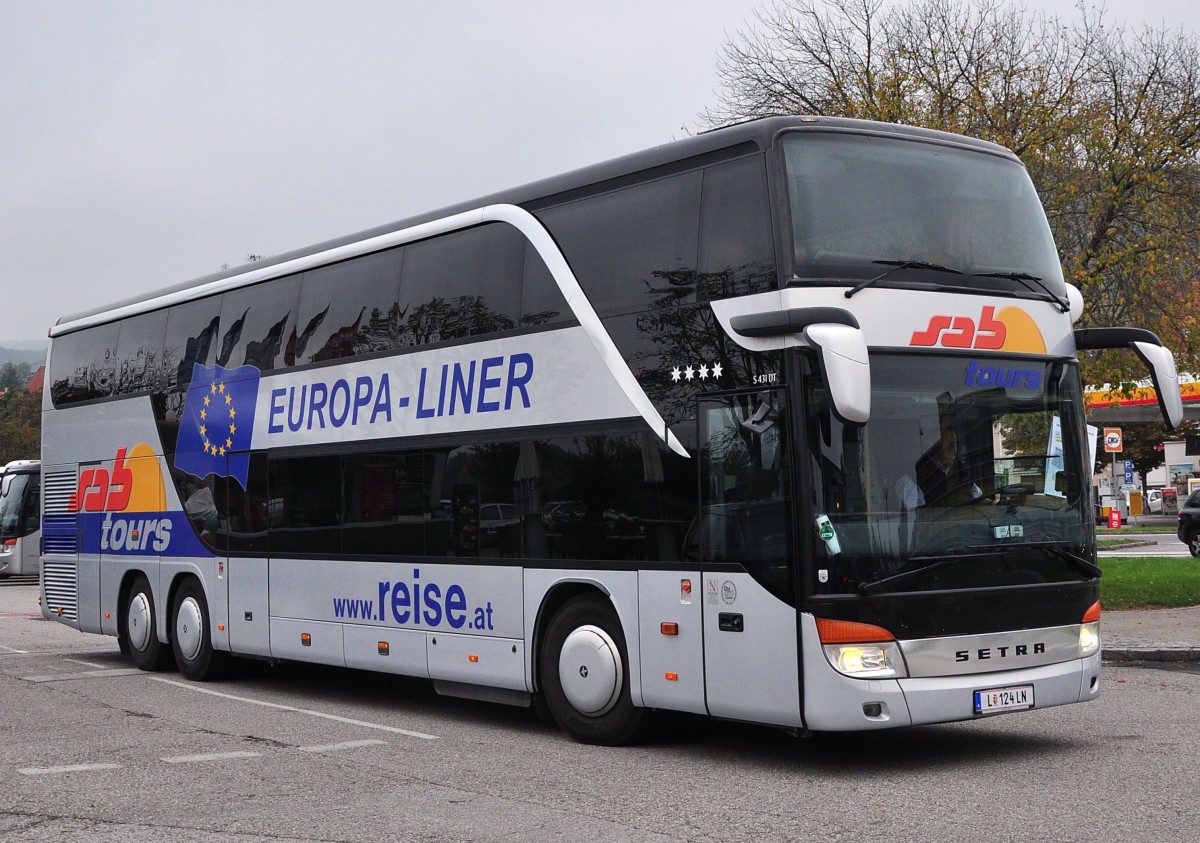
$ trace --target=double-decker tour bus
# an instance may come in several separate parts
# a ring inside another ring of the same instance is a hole
[[[431,678],[438,692],[526,705],[540,699],[571,737],[600,744],[630,741],[653,708],[693,712],[799,730],[858,730],[969,719],[1090,700],[1100,692],[1099,591],[1079,350],[1129,345],[1149,364],[1170,423],[1183,415],[1173,358],[1152,333],[1124,327],[1073,331],[1083,299],[1064,279],[1049,228],[1028,173],[1013,153],[990,143],[904,126],[802,116],[751,121],[74,316],[53,326],[44,418],[44,614],[85,631],[116,636],[136,665],[205,680],[221,675],[231,655],[303,661]]]
[[[0,467],[0,579],[18,575],[36,575],[39,569],[40,553],[40,463],[35,460],[17,460]]]

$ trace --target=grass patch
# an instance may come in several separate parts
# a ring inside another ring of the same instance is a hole
[[[1189,557],[1113,557],[1097,560],[1104,574],[1099,583],[1103,608],[1115,610],[1154,607],[1182,607],[1200,604],[1200,561]]]

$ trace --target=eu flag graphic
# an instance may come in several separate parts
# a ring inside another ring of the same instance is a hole
[[[229,370],[218,365],[204,366],[195,364],[188,388],[176,444],[175,467],[201,478],[211,475],[226,476],[236,479],[244,489],[247,481],[253,425],[260,375],[260,371],[251,365]]]

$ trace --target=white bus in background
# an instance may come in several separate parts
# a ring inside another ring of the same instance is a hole
[[[0,468],[0,578],[18,575],[35,575],[39,572],[40,552],[40,462],[36,460],[20,460],[11,462]]]
[[[1063,278],[1049,228],[1028,175],[1016,156],[996,145],[912,127],[823,118],[775,118],[745,123],[63,319],[53,327],[43,422],[44,506],[43,613],[82,631],[113,635],[138,666],[204,680],[220,677],[231,656],[305,661],[430,678],[439,692],[530,706],[539,696],[564,730],[580,741],[614,744],[634,739],[655,708],[693,712],[796,730],[861,730],[968,719],[1091,700],[1100,693],[1099,585],[1078,350],[1132,346],[1151,367],[1169,423],[1183,415],[1172,357],[1151,333],[1130,328],[1074,329],[1083,299]],[[551,502],[571,502],[561,517],[545,517]]]

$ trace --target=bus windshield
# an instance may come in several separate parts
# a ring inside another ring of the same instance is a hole
[[[20,538],[37,528],[35,523],[32,528],[22,520],[27,491],[31,480],[36,480],[35,475],[19,472],[14,473],[10,472],[0,480],[0,528],[0,539]]]
[[[796,279],[870,279],[888,273],[876,283],[897,285],[929,282],[1063,299],[1066,289],[1052,235],[1033,185],[1024,167],[1011,158],[949,146],[871,136],[804,131],[786,136],[783,141],[790,205]]]
[[[816,592],[826,594],[937,590],[1085,580],[1097,576],[1086,467],[1081,389],[1076,366],[1058,361],[901,354],[872,354],[872,417],[866,426],[843,425],[833,413],[826,390],[817,378],[809,378],[806,421],[814,500],[822,543],[816,568]]]

